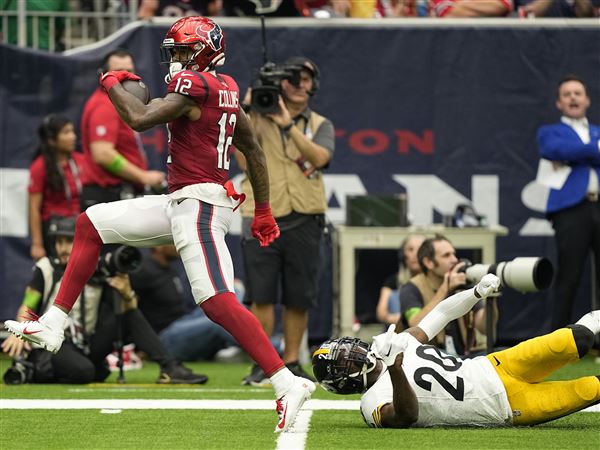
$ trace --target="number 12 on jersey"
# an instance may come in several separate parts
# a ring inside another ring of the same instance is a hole
[[[224,112],[218,122],[219,128],[219,136],[216,149],[217,151],[217,167],[225,170],[229,170],[230,160],[228,156],[228,152],[233,140],[233,134],[237,120],[237,117],[235,113],[230,113]],[[229,132],[227,129],[229,124]]]

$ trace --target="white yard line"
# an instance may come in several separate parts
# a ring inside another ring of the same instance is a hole
[[[247,410],[269,410],[274,409],[274,400],[175,400],[153,399],[79,399],[75,400],[25,399],[0,399],[0,409],[196,409],[201,410],[205,409],[226,410],[236,409]],[[359,411],[360,405],[359,400],[308,400],[303,407],[302,410],[350,410]],[[593,405],[582,412],[600,412],[600,405]]]
[[[230,410],[234,409],[245,410],[271,410],[275,408],[275,400],[174,400],[152,399],[79,399],[75,400],[25,399],[0,399],[0,409],[104,409],[109,410],[124,409],[197,409]],[[359,401],[335,400],[310,400],[301,409],[306,410],[359,410]]]
[[[297,415],[294,425],[287,431],[280,434],[277,440],[276,450],[293,450],[304,449],[310,425],[310,421],[313,411],[311,410],[301,410]]]
[[[153,392],[157,392],[157,387],[162,392],[187,392],[210,393],[264,393],[271,394],[271,389],[268,390],[264,388],[216,388],[194,387],[177,387],[177,385],[170,386],[160,385],[160,384],[153,388],[153,385],[142,385],[138,386],[126,385],[111,387],[93,387],[71,388],[66,389],[70,393],[92,393],[105,392],[113,394],[121,392],[134,392],[139,393],[144,392],[148,393]]]

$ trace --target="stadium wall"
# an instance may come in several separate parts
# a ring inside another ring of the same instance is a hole
[[[511,19],[483,21],[297,21],[276,18],[268,22],[269,58],[279,63],[291,55],[306,55],[317,62],[322,72],[321,88],[313,100],[314,109],[332,119],[336,127],[336,152],[326,177],[332,223],[344,222],[346,194],[408,192],[410,215],[414,224],[439,223],[459,202],[472,201],[479,213],[487,216],[488,222],[507,226],[511,234],[496,241],[499,261],[519,256],[555,256],[551,227],[544,217],[545,190],[534,182],[538,161],[535,137],[537,126],[559,119],[553,103],[556,83],[565,73],[576,73],[587,81],[592,102],[588,118],[597,124],[600,120],[600,28],[595,20],[537,20],[530,23]],[[78,123],[85,100],[97,86],[97,70],[103,54],[117,47],[126,47],[136,55],[138,70],[154,96],[164,95],[166,66],[161,68],[159,46],[169,23],[133,23],[112,37],[82,49],[59,55],[0,44],[0,181],[1,185],[0,242],[0,319],[13,318],[30,275],[29,245],[27,226],[27,170],[37,144],[36,129],[43,115],[61,111]],[[499,341],[509,343],[548,330],[551,291],[525,295],[507,292],[500,303]],[[257,20],[222,19],[227,41],[227,59],[223,72],[235,76],[243,93],[262,60],[260,25]],[[166,132],[157,127],[142,136],[151,166],[162,168],[166,157]],[[322,284],[323,313],[310,324],[312,336],[329,336],[331,320],[330,275]],[[357,313],[368,321],[374,310],[377,292],[358,290]],[[574,319],[590,308],[590,273],[585,273]],[[239,219],[229,240],[238,275],[242,275],[239,248]],[[375,279],[380,280],[395,270],[379,267]],[[233,167],[232,177],[239,181],[239,170]]]

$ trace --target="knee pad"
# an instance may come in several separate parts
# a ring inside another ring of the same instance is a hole
[[[569,349],[573,350],[574,337],[572,331],[563,328],[555,331],[543,337],[546,338],[545,343],[548,347],[551,352],[555,354],[559,354],[569,350]]]
[[[578,397],[582,400],[588,402],[596,400],[600,400],[600,379],[594,376],[590,376],[575,380],[574,390]]]

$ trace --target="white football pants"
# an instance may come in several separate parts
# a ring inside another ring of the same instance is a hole
[[[195,301],[199,304],[218,293],[234,292],[234,284],[233,263],[224,238],[230,227],[233,209],[214,205],[192,198],[176,201],[165,195],[157,195],[99,204],[93,206],[87,209],[86,213],[98,232],[104,244],[120,244],[138,247],[148,247],[175,244],[183,262]]]

